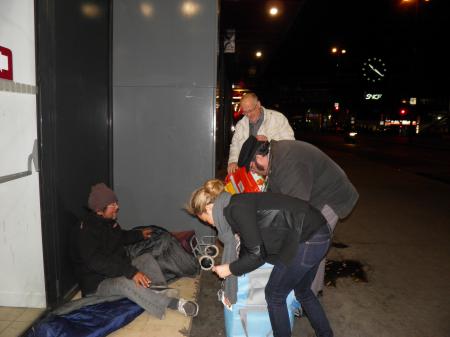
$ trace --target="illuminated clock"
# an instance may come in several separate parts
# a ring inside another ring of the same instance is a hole
[[[371,57],[364,61],[362,67],[362,72],[363,78],[367,80],[368,82],[373,83],[381,81],[385,79],[387,68],[386,70],[386,65],[382,59],[380,58],[375,57]]]

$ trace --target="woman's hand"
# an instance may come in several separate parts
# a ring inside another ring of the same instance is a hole
[[[229,267],[229,264],[223,264],[225,265],[221,265],[213,266],[212,271],[216,273],[219,277],[223,279],[231,275],[232,274]]]
[[[137,286],[141,286],[145,288],[149,288],[151,284],[151,280],[148,276],[143,273],[139,271],[132,278],[136,285]]]

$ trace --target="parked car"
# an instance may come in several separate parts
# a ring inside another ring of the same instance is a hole
[[[347,130],[349,131],[345,131],[344,136],[344,142],[346,143],[355,144],[357,141],[357,137],[358,133],[354,130]]]

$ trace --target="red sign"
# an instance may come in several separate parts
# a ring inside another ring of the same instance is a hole
[[[0,46],[0,78],[2,78],[8,80],[13,80],[13,69],[12,56],[12,52],[10,49]]]

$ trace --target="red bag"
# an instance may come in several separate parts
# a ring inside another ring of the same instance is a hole
[[[232,194],[237,193],[243,193],[260,192],[264,184],[264,179],[260,177],[261,181],[255,180],[255,176],[251,172],[247,172],[246,167],[239,167],[235,172],[226,176],[225,180],[226,188],[225,188],[228,192]]]

